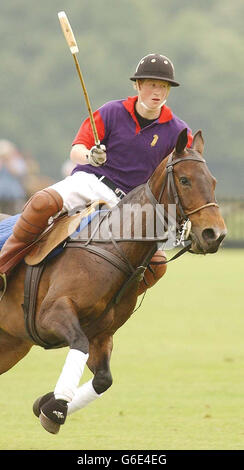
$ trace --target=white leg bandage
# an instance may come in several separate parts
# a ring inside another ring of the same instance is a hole
[[[90,354],[85,354],[78,350],[74,349],[70,349],[68,354],[60,376],[57,383],[55,388],[54,393],[56,399],[62,399],[71,402],[77,389],[87,361]]]
[[[72,400],[73,401],[68,404],[68,415],[69,415],[82,408],[83,408],[93,401],[99,397],[100,397],[104,394],[103,393],[99,394],[96,393],[93,387],[92,382],[92,378],[91,380],[87,382],[77,389],[74,396]]]

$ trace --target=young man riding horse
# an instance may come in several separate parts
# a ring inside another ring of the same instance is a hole
[[[138,96],[130,97],[126,99],[108,102],[94,113],[95,120],[101,145],[96,147],[89,118],[85,120],[81,126],[74,140],[70,156],[71,160],[77,165],[70,176],[47,188],[36,193],[27,203],[14,228],[13,233],[5,243],[0,254],[0,290],[2,289],[10,272],[24,257],[31,250],[30,246],[38,237],[48,225],[49,218],[55,216],[59,213],[72,211],[76,207],[85,208],[88,203],[97,200],[105,201],[113,208],[129,191],[147,181],[161,161],[173,151],[180,131],[184,128],[188,128],[188,148],[192,142],[192,136],[190,128],[171,111],[165,104],[171,88],[180,85],[175,80],[173,63],[166,57],[159,54],[149,54],[140,60],[135,73],[130,79],[134,81]],[[166,264],[159,264],[154,267],[154,276],[150,276],[150,271],[146,272],[147,285],[141,285],[139,293],[154,284],[166,272]],[[162,260],[164,253],[160,250],[154,256],[156,260]]]

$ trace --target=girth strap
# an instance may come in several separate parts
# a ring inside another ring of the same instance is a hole
[[[42,274],[46,264],[44,260],[43,262],[37,265],[33,266],[27,265],[25,280],[24,289],[24,302],[22,306],[24,313],[25,326],[28,334],[34,343],[46,349],[58,348],[64,346],[64,344],[54,344],[52,345],[44,341],[38,334],[36,330],[36,303],[39,284]]]
[[[127,263],[115,255],[110,252],[99,247],[89,245],[85,245],[78,241],[69,240],[65,246],[65,247],[70,248],[80,248],[90,252],[99,256],[106,260],[119,269],[125,273],[126,275],[131,274],[131,272],[128,267]]]
[[[26,329],[31,339],[37,344],[43,347],[47,346],[46,345],[39,336],[36,331],[35,326],[36,300],[39,283],[41,276],[45,266],[45,262],[35,266],[27,266],[24,288],[24,302],[22,306],[24,313],[24,317]]]

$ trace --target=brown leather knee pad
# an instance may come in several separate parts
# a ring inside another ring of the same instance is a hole
[[[140,282],[139,287],[139,295],[144,292],[145,292],[145,290],[153,286],[166,272],[167,268],[167,264],[165,264],[166,258],[164,251],[160,250],[158,250],[153,256],[146,270],[144,275],[144,279]]]
[[[26,242],[30,242],[34,241],[37,237],[46,227],[48,223],[48,220],[50,217],[55,215],[62,210],[63,206],[63,200],[61,196],[55,190],[51,188],[47,188],[37,192],[26,204],[20,217],[15,226],[13,231],[14,235],[18,240]]]

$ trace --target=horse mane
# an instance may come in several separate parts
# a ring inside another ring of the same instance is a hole
[[[120,207],[124,205],[125,204],[131,203],[133,200],[133,203],[140,198],[137,196],[141,196],[141,194],[145,188],[146,184],[147,183],[144,183],[136,187],[129,192],[124,196],[122,200],[120,200],[118,204],[114,207]]]

